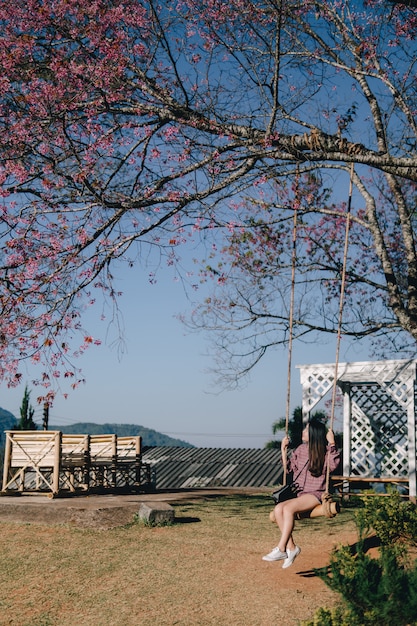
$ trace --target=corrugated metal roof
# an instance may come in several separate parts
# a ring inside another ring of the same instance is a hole
[[[156,489],[210,488],[219,487],[259,487],[276,485],[282,483],[282,472],[281,453],[279,449],[236,449],[214,448],[194,448],[160,446],[156,447],[144,447],[142,454],[142,461],[151,465],[156,481]]]

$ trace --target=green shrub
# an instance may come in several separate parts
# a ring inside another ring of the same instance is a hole
[[[337,607],[332,609],[321,608],[317,610],[312,620],[302,622],[303,626],[362,626],[357,622],[355,622],[353,617],[346,607]]]
[[[377,496],[367,499],[363,508],[356,512],[355,521],[358,529],[359,539],[355,551],[349,546],[341,546],[333,551],[328,567],[314,571],[332,590],[341,594],[343,603],[334,609],[319,608],[312,621],[302,622],[306,626],[417,626],[417,561],[412,563],[407,561],[407,546],[417,544],[417,511],[415,505],[407,501],[402,501],[399,495],[393,493],[391,497]],[[372,558],[365,553],[365,538],[373,529],[381,544],[379,558]]]
[[[382,547],[380,559],[369,558],[363,551],[363,544],[359,543],[359,550],[355,553],[347,546],[343,546],[333,552],[329,567],[315,571],[331,589],[341,594],[343,601],[343,605],[334,610],[318,609],[312,622],[304,622],[304,626],[394,626],[416,625],[417,611],[417,562],[410,568],[403,563],[403,551],[395,547]]]
[[[400,541],[408,543],[410,545],[417,545],[417,508],[412,502],[403,500],[400,495],[396,490],[391,490],[389,496],[374,496],[368,499],[364,507],[358,510],[355,515],[357,525],[360,537],[362,537],[373,530],[383,545],[389,545]]]

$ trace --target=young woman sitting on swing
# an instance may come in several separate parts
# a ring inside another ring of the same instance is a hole
[[[321,501],[322,495],[328,490],[326,485],[328,473],[326,468],[329,463],[329,472],[333,472],[337,467],[340,461],[340,452],[336,449],[334,433],[330,428],[326,433],[326,426],[318,419],[312,418],[304,429],[302,435],[302,442],[293,452],[288,462],[287,451],[289,443],[288,436],[284,437],[281,447],[283,466],[297,478],[296,482],[299,489],[297,497],[280,503],[275,506],[274,512],[275,520],[281,532],[281,537],[278,545],[268,554],[262,558],[266,561],[273,561],[284,560],[283,569],[290,567],[302,549],[294,543],[293,533],[295,518],[298,514],[311,512]]]

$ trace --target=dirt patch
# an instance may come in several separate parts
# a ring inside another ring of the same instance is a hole
[[[226,497],[236,495],[244,496],[268,493],[258,489],[252,488],[231,489],[221,488],[216,489],[162,490],[155,493],[115,493],[78,495],[58,497],[53,498],[44,493],[30,493],[11,495],[4,495],[0,497],[0,521],[12,521],[52,525],[61,524],[68,524],[79,527],[103,529],[107,529],[125,525],[131,523],[142,502],[156,502],[179,503],[183,501],[196,501],[219,497]]]

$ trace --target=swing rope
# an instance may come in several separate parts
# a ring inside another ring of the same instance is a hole
[[[353,185],[354,164],[352,161],[350,171],[350,177],[348,203],[346,212],[345,235],[343,257],[341,280],[337,334],[336,346],[335,367],[332,392],[331,409],[330,423],[329,428],[333,430],[335,415],[336,398],[339,362],[341,336],[346,279],[346,271],[348,250],[349,236],[351,217],[351,212]],[[322,497],[322,502],[325,509],[325,513],[327,517],[333,517],[330,510],[330,505],[332,501],[332,497],[330,493],[330,450],[327,457],[326,480],[326,490]]]
[[[350,177],[348,201],[346,213],[345,233],[342,268],[337,331],[335,366],[332,394],[330,423],[329,428],[333,430],[335,415],[337,385],[343,313],[346,279],[346,274],[351,212],[353,185],[354,163],[352,162],[350,170]],[[285,432],[288,437],[289,425],[291,390],[292,353],[293,345],[294,308],[295,290],[295,274],[297,258],[296,248],[297,226],[299,203],[298,199],[299,175],[299,167],[297,163],[295,190],[295,199],[293,217],[292,242],[291,281],[291,287],[289,321],[288,363]],[[335,517],[338,509],[333,501],[330,492],[330,449],[327,456],[326,478],[326,489],[322,497],[322,514],[329,518]],[[283,463],[283,484],[286,485],[287,475],[287,464]]]
[[[285,417],[285,433],[288,438],[289,431],[290,406],[291,394],[291,383],[292,361],[293,335],[294,304],[295,294],[295,275],[297,256],[296,244],[297,232],[297,221],[299,204],[298,195],[299,173],[299,165],[297,164],[296,169],[295,188],[294,192],[295,198],[293,216],[292,239],[291,279],[290,305],[289,316],[289,326],[288,353],[287,376],[286,414]],[[283,463],[283,484],[286,485],[287,479],[287,463]]]

